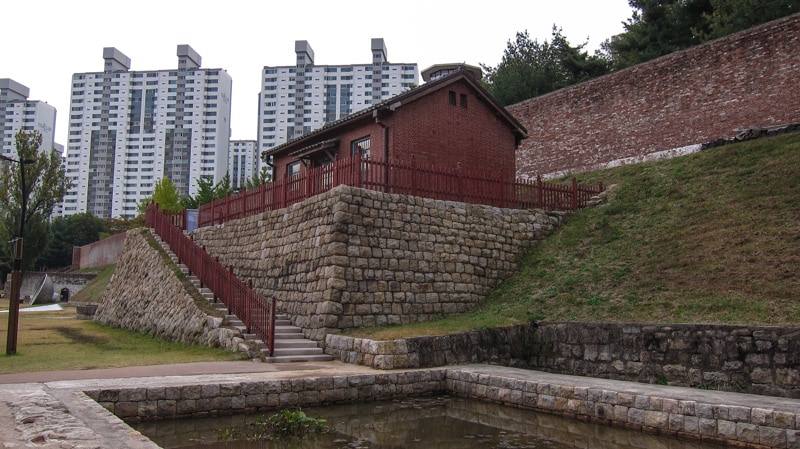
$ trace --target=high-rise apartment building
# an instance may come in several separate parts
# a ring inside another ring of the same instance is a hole
[[[260,160],[256,141],[252,140],[230,140],[229,151],[228,172],[232,188],[240,188],[246,185],[248,179],[252,179],[257,172]]]
[[[28,100],[29,88],[11,79],[0,79],[0,121],[2,133],[0,137],[0,154],[10,157],[16,158],[15,134],[20,130],[29,131],[39,131],[42,135],[41,151],[56,149],[54,138],[56,119],[56,108],[42,101]]]
[[[130,71],[130,59],[114,47],[103,48],[105,64],[103,72],[78,73],[73,75],[66,163],[67,176],[73,184],[64,201],[63,215],[69,215],[87,211],[99,217],[134,217],[137,213],[137,205],[152,194],[155,182],[162,178],[169,178],[183,195],[192,196],[197,193],[197,179],[203,175],[218,183],[227,172],[230,125],[232,79],[225,70],[201,68],[201,56],[188,45],[177,45],[178,69],[147,71]]]
[[[295,41],[296,64],[292,66],[265,66],[262,73],[262,84],[259,101],[258,147],[260,152],[319,128],[359,110],[370,107],[419,84],[419,75],[416,63],[388,63],[386,45],[382,38],[371,39],[372,61],[364,64],[344,65],[314,65],[314,51],[306,40]]]

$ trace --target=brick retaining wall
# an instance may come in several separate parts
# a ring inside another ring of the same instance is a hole
[[[636,159],[652,153],[735,136],[738,128],[787,124],[800,122],[800,57],[800,14],[796,14],[608,75],[506,107],[528,130],[530,137],[524,140],[517,151],[517,175],[524,177],[586,171],[601,167],[610,162],[629,158]]]

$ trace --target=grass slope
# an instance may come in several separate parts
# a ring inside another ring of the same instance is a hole
[[[799,132],[711,149],[671,160],[620,167],[579,175],[579,181],[615,185],[606,205],[573,213],[564,227],[525,257],[520,271],[493,292],[479,311],[461,317],[409,326],[359,330],[352,334],[379,339],[435,334],[536,320],[725,323],[782,325],[800,323],[800,209],[800,136]]]

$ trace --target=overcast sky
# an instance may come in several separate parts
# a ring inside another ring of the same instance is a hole
[[[255,140],[257,127],[257,98],[262,67],[294,65],[294,40],[308,40],[314,52],[316,65],[366,64],[371,62],[370,38],[384,37],[389,63],[417,63],[420,71],[434,64],[456,62],[497,66],[508,43],[518,31],[528,31],[532,39],[550,40],[552,25],[558,25],[573,46],[587,41],[590,54],[606,39],[623,31],[622,24],[633,14],[627,0],[498,0],[481,2],[397,0],[393,1],[329,0],[262,1],[242,0],[1,0],[0,19],[3,36],[0,46],[0,78],[10,78],[30,88],[30,99],[46,101],[57,108],[56,143],[67,144],[71,76],[75,73],[103,71],[102,48],[115,47],[131,59],[131,71],[177,69],[176,46],[187,43],[202,56],[202,68],[225,68],[233,80],[232,117],[232,138]]]

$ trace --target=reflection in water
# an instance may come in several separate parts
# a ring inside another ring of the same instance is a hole
[[[331,448],[354,449],[524,449],[528,448],[551,449],[584,448],[649,449],[715,449],[721,447],[693,441],[682,441],[671,438],[573,420],[566,418],[479,401],[443,396],[329,406],[303,409],[309,417],[326,419],[332,432],[298,440],[263,442],[217,442],[223,429],[241,428],[258,415],[247,415],[141,423],[134,425],[138,430],[166,449],[316,449]]]

